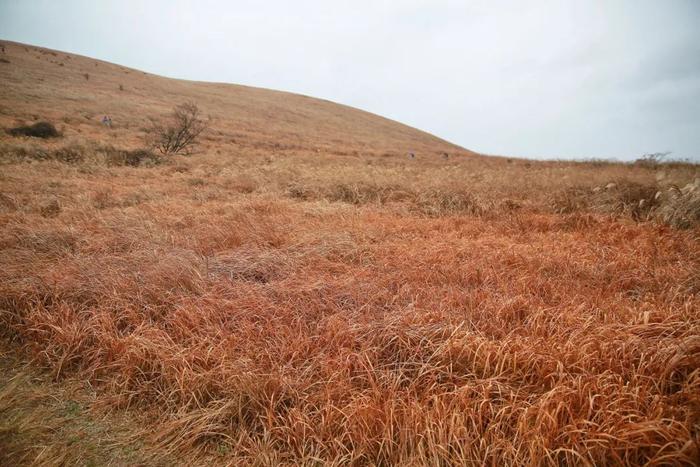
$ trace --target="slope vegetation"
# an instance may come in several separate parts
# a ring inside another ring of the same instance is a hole
[[[6,51],[2,56],[10,63],[0,63],[0,103],[0,125],[11,125],[17,119],[32,120],[38,118],[64,122],[66,136],[94,137],[102,116],[107,113],[113,119],[116,137],[130,139],[138,128],[148,122],[148,118],[157,118],[170,111],[174,104],[185,101],[194,101],[213,118],[213,127],[208,140],[220,149],[261,148],[268,150],[337,154],[380,153],[402,154],[408,151],[438,154],[443,151],[468,153],[462,149],[421,131],[361,110],[301,95],[237,85],[185,81],[165,78],[86,57],[15,43],[3,42]]]
[[[0,460],[9,464],[288,465],[694,465],[700,454],[700,230],[697,223],[698,167],[690,164],[638,164],[538,162],[475,155],[421,132],[361,111],[300,96],[238,86],[174,81],[82,57],[6,42],[5,62],[0,63],[0,124],[9,127],[45,119],[57,123],[63,136],[46,140],[0,134]],[[159,118],[182,100],[194,100],[215,119],[197,154],[131,161],[124,151],[138,148],[149,117]],[[99,118],[110,113],[115,128],[102,127]]]

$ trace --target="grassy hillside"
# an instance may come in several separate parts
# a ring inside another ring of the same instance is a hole
[[[337,154],[372,154],[387,153],[402,154],[408,151],[438,154],[442,151],[469,153],[462,149],[428,134],[373,114],[327,101],[289,93],[236,85],[185,81],[165,78],[86,57],[15,43],[3,42],[6,51],[3,57],[10,63],[0,63],[0,80],[3,85],[0,91],[0,125],[11,125],[17,120],[46,119],[62,123],[66,136],[101,140],[100,119],[105,114],[111,115],[115,127],[110,136],[121,144],[139,144],[134,133],[152,118],[158,118],[170,111],[174,103],[193,100],[214,120],[206,142],[220,150],[257,149],[267,151],[319,152]]]
[[[238,86],[170,80],[86,58],[7,42],[0,68],[0,125],[7,128],[44,119],[56,123],[64,136],[48,140],[0,135],[0,464],[296,465],[694,465],[700,454],[700,185],[697,165],[539,162],[476,155],[421,132],[358,110],[291,94]],[[160,120],[182,100],[195,100],[214,120],[196,155],[149,158],[130,164],[125,152],[140,147],[149,116]],[[112,130],[99,124],[105,112],[114,118]]]

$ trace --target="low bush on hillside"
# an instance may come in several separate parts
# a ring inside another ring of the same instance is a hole
[[[13,136],[23,136],[41,138],[55,138],[61,135],[52,123],[45,121],[41,121],[31,125],[23,126],[19,126],[9,129],[8,133]]]
[[[153,122],[151,127],[146,130],[146,142],[148,146],[164,155],[168,154],[191,154],[195,148],[201,135],[209,127],[209,121],[202,118],[201,111],[195,102],[186,102],[175,107],[172,112],[170,120],[167,124],[162,124],[157,122]]]

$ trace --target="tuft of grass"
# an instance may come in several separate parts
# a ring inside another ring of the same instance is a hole
[[[577,186],[566,188],[554,196],[551,205],[555,212],[566,214],[585,211],[591,211],[616,215],[630,218],[637,221],[657,220],[677,228],[688,228],[700,225],[700,220],[698,194],[700,184],[697,179],[681,188],[672,185],[665,187],[656,182],[647,184],[643,184],[626,180],[622,180],[598,187],[591,188],[583,186]]]
[[[145,166],[151,166],[159,164],[162,162],[162,158],[151,151],[145,149],[127,150],[116,149],[112,147],[104,147],[101,152],[105,155],[104,156],[107,165],[114,166],[128,166],[132,167]]]
[[[682,228],[686,229],[696,227],[700,225],[700,178],[696,178],[693,182],[688,184],[681,188],[675,187],[671,187],[664,191],[659,191],[655,196],[655,201],[659,207],[656,214],[663,222],[677,228]]]
[[[60,212],[60,205],[57,199],[53,199],[41,205],[40,212],[43,217],[56,217]]]

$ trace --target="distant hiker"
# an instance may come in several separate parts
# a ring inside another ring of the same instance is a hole
[[[104,115],[102,119],[102,124],[111,129],[112,123],[111,117]]]
[[[415,159],[415,154],[413,152],[409,152],[408,154],[408,158],[411,159]]]

